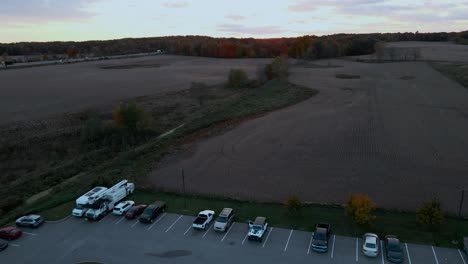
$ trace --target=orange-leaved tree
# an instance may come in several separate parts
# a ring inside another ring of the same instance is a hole
[[[376,208],[376,206],[371,200],[367,194],[357,193],[352,193],[346,203],[345,208],[346,214],[352,218],[356,222],[359,224],[367,224],[376,218],[372,213]]]

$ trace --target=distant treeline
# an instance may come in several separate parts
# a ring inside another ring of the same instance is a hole
[[[0,44],[0,56],[68,54],[72,57],[79,55],[94,56],[104,56],[154,52],[159,49],[169,54],[226,58],[267,58],[282,55],[288,55],[295,58],[322,58],[369,54],[374,51],[374,44],[379,41],[455,41],[459,43],[465,43],[468,39],[468,31],[458,33],[454,32],[448,33],[400,33],[368,34],[339,34],[324,36],[305,36],[293,38],[280,38],[264,39],[244,38],[240,39],[234,38],[215,38],[203,36],[177,36],[142,38],[130,38],[114,40],[73,42],[25,42],[6,44]]]

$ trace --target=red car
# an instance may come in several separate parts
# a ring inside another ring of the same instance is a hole
[[[16,227],[10,226],[8,227],[7,227],[0,229],[0,238],[4,239],[11,240],[18,238],[22,235],[22,231]]]
[[[135,205],[130,208],[125,215],[125,218],[130,219],[134,219],[141,215],[144,210],[147,206],[148,205]]]

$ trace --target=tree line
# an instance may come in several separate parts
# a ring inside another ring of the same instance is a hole
[[[129,38],[113,40],[73,42],[34,42],[0,43],[0,54],[11,56],[26,55],[47,55],[76,53],[75,55],[90,56],[106,56],[153,52],[161,50],[169,54],[223,58],[270,58],[285,55],[295,58],[315,59],[369,54],[374,52],[374,45],[380,41],[454,41],[462,43],[468,40],[468,32],[410,33],[339,34],[320,36],[309,35],[292,38],[275,38],[265,39],[243,38],[216,38],[204,36],[175,36],[140,38]]]

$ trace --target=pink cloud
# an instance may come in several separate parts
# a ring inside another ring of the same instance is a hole
[[[226,18],[236,21],[242,20],[246,19],[246,17],[241,15],[227,15]]]
[[[182,2],[178,1],[180,2],[168,2],[164,3],[164,6],[170,8],[180,8],[187,7],[189,4],[186,2]]]

